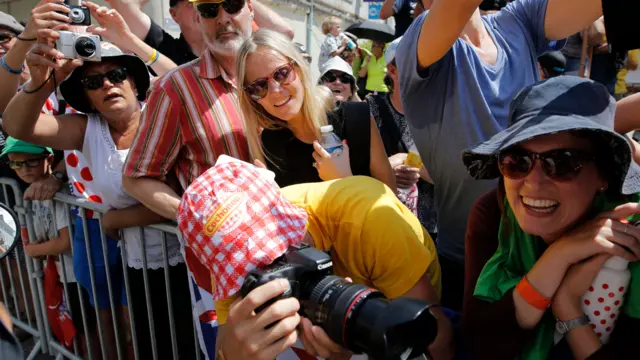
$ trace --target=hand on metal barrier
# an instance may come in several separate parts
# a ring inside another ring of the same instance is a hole
[[[24,194],[24,200],[51,200],[60,189],[62,185],[62,181],[54,177],[49,177],[49,178],[37,181],[31,184],[27,189]]]

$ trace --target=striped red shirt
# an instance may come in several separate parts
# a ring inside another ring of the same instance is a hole
[[[164,179],[171,170],[175,171],[183,189],[187,187],[199,176],[215,163],[219,155],[224,154],[249,162],[250,157],[237,96],[237,87],[230,80],[224,71],[217,63],[208,50],[200,58],[177,68],[168,73],[154,85],[147,102],[147,106],[142,116],[136,137],[131,147],[124,169],[125,176],[134,177],[148,177]]]

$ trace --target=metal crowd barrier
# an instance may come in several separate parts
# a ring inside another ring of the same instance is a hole
[[[80,345],[77,335],[73,340],[73,347],[69,350],[55,339],[48,321],[43,286],[44,275],[42,262],[25,255],[21,243],[10,255],[0,261],[0,281],[2,300],[6,304],[16,328],[20,329],[32,336],[35,344],[33,348],[26,358],[33,359],[40,353],[55,356],[56,359],[83,359],[80,354]],[[127,306],[130,323],[130,332],[134,358],[141,359],[178,358],[178,344],[172,304],[173,298],[169,273],[169,264],[166,234],[177,234],[177,228],[171,224],[157,224],[149,227],[162,232],[163,255],[169,329],[160,329],[160,331],[170,331],[172,354],[158,354],[147,267],[147,255],[145,249],[145,237],[143,228],[139,228],[143,255],[143,269],[144,289],[151,342],[152,354],[140,354],[138,339],[135,329],[135,315],[131,306]],[[92,309],[84,303],[80,294],[84,291],[76,281],[76,286],[81,300],[80,304],[81,314],[71,314],[72,317],[81,316],[83,325],[87,359],[93,359],[94,349],[97,346],[103,359],[114,358],[120,360],[130,358],[131,349],[123,343],[122,333],[125,329],[117,313],[120,303],[114,303],[113,288],[110,271],[106,271],[106,279],[108,292],[116,346],[115,357],[109,357],[105,340],[104,328],[110,324],[103,324],[97,306]],[[91,245],[87,220],[87,211],[92,211],[98,215],[104,263],[108,265],[107,240],[102,223],[102,216],[106,209],[100,204],[59,193],[53,199],[65,206],[70,238],[72,245],[75,231],[84,232],[93,297],[97,299],[95,266],[91,254]],[[20,221],[22,240],[32,242],[36,240],[31,202],[23,200],[23,195],[15,179],[0,178],[5,203],[16,212]],[[123,276],[127,303],[131,305],[131,289],[129,284],[126,247],[124,242],[120,242]],[[62,272],[59,276],[64,287],[64,297],[69,300],[69,288],[72,284],[67,284],[65,258],[58,256],[62,266]],[[87,317],[92,310],[95,314],[98,340],[97,345],[90,335],[96,332],[94,328],[90,330]],[[74,229],[74,216],[71,211],[72,206],[78,208],[78,214],[82,219],[82,229]],[[193,322],[195,357],[200,360],[201,356],[195,321]],[[14,193],[9,199],[9,188]],[[189,294],[174,294],[178,296],[189,296]],[[184,281],[191,281],[187,276]]]

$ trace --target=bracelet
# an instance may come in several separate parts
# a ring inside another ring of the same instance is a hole
[[[146,63],[146,65],[150,67],[151,66],[155,64],[158,60],[160,55],[158,51],[155,49],[153,49],[152,53],[149,60]]]
[[[530,305],[537,309],[545,311],[549,307],[551,303],[551,299],[544,296],[529,282],[525,275],[518,284],[515,289],[526,302]]]
[[[22,37],[19,35],[17,35],[16,38],[18,40],[26,42],[30,42],[37,41],[37,37],[35,38],[26,38]]]
[[[14,75],[19,75],[23,73],[25,69],[25,65],[23,64],[21,69],[17,70],[10,67],[9,66],[6,62],[5,59],[4,55],[1,59],[0,57],[0,63],[3,68],[8,72]]]

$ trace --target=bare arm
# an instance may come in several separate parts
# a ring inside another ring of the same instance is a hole
[[[39,113],[49,95],[51,89],[43,89],[33,94],[19,93],[12,99],[3,115],[3,129],[11,136],[29,142],[64,150],[82,150],[87,121],[86,115],[75,114],[61,115],[57,116]],[[35,86],[27,84],[26,89],[31,91]]]
[[[443,0],[435,0],[422,25],[417,47],[417,57],[419,67],[423,69],[428,67],[435,63],[445,55],[451,48],[462,32],[465,26],[470,19],[474,12],[478,10],[481,0],[457,0],[453,1]]]
[[[545,20],[545,33],[548,40],[558,40],[566,38],[588,27],[604,14],[602,12],[601,0],[549,0],[548,2]]]
[[[0,86],[0,113],[4,112],[11,99],[15,96],[22,79],[20,75],[13,74],[3,69],[0,69],[0,82],[3,86]],[[4,59],[8,67],[16,70],[22,68],[26,59],[26,55],[33,43],[21,41],[17,41],[14,45],[4,57]]]
[[[113,209],[108,211],[103,218],[103,226],[107,229],[121,229],[142,226],[146,226],[167,221],[167,219],[152,211],[142,204],[138,204],[122,209]]]
[[[383,4],[381,8],[380,13],[379,15],[380,19],[385,20],[393,16],[395,12],[394,10],[395,0],[386,0]]]
[[[253,5],[254,13],[254,19],[258,26],[261,28],[272,30],[280,33],[292,40],[294,38],[295,34],[291,26],[278,14],[263,4],[256,0],[254,0],[250,3]]]
[[[640,94],[635,94],[618,101],[617,103],[614,126],[617,133],[626,133],[640,128]]]
[[[372,176],[384,183],[394,192],[396,191],[395,175],[388,160],[381,137],[374,119],[371,117],[371,137],[370,141],[371,145],[370,160],[370,171]]]
[[[99,6],[91,2],[84,2],[101,26],[101,27],[91,26],[88,31],[101,36],[109,40],[116,45],[134,53],[145,62],[151,61],[155,49],[150,46],[132,32],[122,16],[114,9]],[[163,76],[166,72],[178,66],[174,62],[162,54],[158,54],[160,58],[151,66],[158,76]]]
[[[109,4],[122,16],[134,35],[141,39],[145,39],[151,26],[151,18],[141,10],[138,0],[109,0]]]
[[[138,200],[149,209],[167,219],[176,220],[178,208],[180,203],[180,198],[174,190],[169,185],[162,181],[157,179],[145,177],[139,178],[132,178],[125,176],[123,178],[123,185],[125,189],[130,195]]]
[[[59,230],[59,235],[57,238],[38,244],[30,244],[25,247],[25,251],[29,256],[33,257],[37,257],[51,255],[57,255],[71,252],[71,246],[69,234],[67,226]]]

